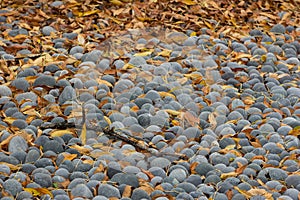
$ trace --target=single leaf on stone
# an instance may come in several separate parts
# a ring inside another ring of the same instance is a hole
[[[21,169],[21,167],[19,166],[4,162],[0,162],[1,165],[5,165],[9,167],[11,169],[9,170],[16,171],[17,171]]]
[[[298,136],[300,135],[300,126],[296,126],[296,127],[289,131],[288,135],[289,133],[289,135]]]
[[[166,109],[163,111],[165,111],[169,114],[178,116],[181,112],[174,110],[170,109]]]
[[[200,123],[200,119],[190,112],[188,111],[184,112],[182,112],[180,118],[187,121],[190,125],[195,126]]]
[[[230,150],[233,149],[234,149],[236,145],[234,144],[230,145],[229,145],[224,148]]]
[[[52,198],[53,198],[53,194],[46,188],[23,188],[25,192],[26,191],[30,193],[34,196],[41,196],[47,194]]]
[[[247,197],[245,198],[249,199],[253,196],[245,190],[243,190],[236,186],[234,186],[235,191],[236,190],[243,195],[245,196],[243,197]]]
[[[150,55],[153,53],[153,50],[149,50],[147,51],[146,51],[134,54],[134,56],[142,56],[142,57]]]
[[[126,197],[128,198],[131,197],[132,190],[132,186],[128,185],[126,185],[123,191],[122,196],[123,198],[127,198]]]
[[[86,143],[87,137],[86,139],[87,135],[87,132],[86,123],[84,123],[81,131],[80,138],[81,141],[84,146]]]
[[[190,166],[191,174],[197,174],[196,170],[196,166],[197,167],[199,163],[197,162],[193,162]]]
[[[70,154],[64,153],[63,156],[64,156],[64,160],[68,160],[72,161],[74,159],[79,155],[75,154]]]
[[[85,45],[85,39],[83,35],[82,34],[78,34],[77,39],[79,44],[83,46]]]
[[[75,149],[80,153],[83,154],[87,154],[91,152],[91,149],[84,147],[82,147],[80,146],[76,144],[69,147]]]
[[[162,51],[157,54],[158,56],[169,57],[172,51],[170,50],[169,50],[166,49]]]
[[[104,155],[108,155],[113,156],[113,153],[105,151],[92,151],[90,154],[90,156],[94,158],[98,158]]]
[[[50,136],[53,137],[60,137],[66,134],[69,134],[74,135],[74,131],[72,131],[67,129],[65,130],[55,130],[51,132],[50,131]]]
[[[222,179],[226,179],[230,177],[235,177],[239,174],[235,172],[229,172],[227,173],[222,173],[220,177]]]
[[[5,122],[9,124],[12,124],[16,119],[17,121],[17,118],[11,117],[6,117],[2,120]]]
[[[245,164],[247,165],[243,165],[239,162],[237,162],[238,166],[238,167],[235,171],[238,175],[243,173],[244,169],[247,169],[245,168],[249,165]]]
[[[175,99],[177,98],[172,94],[168,92],[166,92],[160,91],[162,92],[158,92],[161,97],[167,97],[167,96],[172,98]]]
[[[217,123],[216,119],[214,115],[214,113],[210,113],[208,117],[208,120],[210,124],[212,129],[215,129],[217,127]]]

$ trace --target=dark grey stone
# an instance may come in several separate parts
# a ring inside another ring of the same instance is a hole
[[[113,186],[108,184],[101,184],[98,189],[98,195],[100,195],[104,196],[108,198],[113,197],[121,198],[121,196],[119,190]]]

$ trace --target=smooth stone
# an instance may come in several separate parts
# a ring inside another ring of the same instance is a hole
[[[38,79],[37,77],[33,83],[34,88],[35,87],[42,86],[46,85],[45,86],[53,87],[56,83],[56,81],[54,77],[52,76],[44,75],[39,76]]]
[[[0,85],[0,96],[10,96],[8,97],[12,96],[12,92],[10,88],[4,85]]]
[[[43,187],[47,188],[52,186],[52,179],[50,175],[42,173],[35,173],[33,176],[33,178],[34,182],[38,184]]]
[[[145,199],[150,200],[150,197],[146,191],[138,188],[137,188],[133,190],[131,197],[132,200],[138,200]]]
[[[15,179],[10,179],[6,180],[3,184],[3,187],[5,191],[7,191],[14,196],[15,196],[23,190],[23,188],[20,182],[19,182]]]
[[[93,197],[93,195],[91,191],[86,185],[87,184],[80,184],[76,185],[71,191],[71,195],[74,197],[78,197],[91,198]]]
[[[296,186],[300,185],[300,175],[290,175],[285,179],[285,183],[286,183],[288,187],[298,187]]]
[[[168,167],[171,163],[168,159],[160,157],[158,158],[156,158],[153,160],[152,161],[150,164],[151,167],[155,167],[164,168]]]
[[[98,188],[98,195],[100,195],[104,196],[108,198],[113,197],[121,198],[121,196],[119,190],[113,186],[108,184],[100,184],[100,186]]]
[[[204,175],[205,177],[207,173],[214,170],[215,169],[211,164],[204,162],[200,162],[202,163],[199,163],[195,169],[195,170],[200,176]]]
[[[65,103],[67,101],[76,99],[76,92],[74,88],[70,86],[66,86],[60,95],[58,99],[59,104],[61,105]]]
[[[52,35],[50,34],[53,33],[57,31],[52,27],[50,26],[44,26],[42,29],[42,31],[43,35],[48,36]]]
[[[111,179],[111,181],[116,182],[119,184],[125,184],[130,185],[135,188],[137,188],[139,185],[138,179],[136,175],[132,174],[130,174],[118,173],[114,175]]]
[[[23,137],[19,136],[16,136],[12,138],[9,143],[8,147],[8,151],[11,153],[15,153],[19,151],[23,151],[26,152],[28,148],[28,146],[27,142]]]

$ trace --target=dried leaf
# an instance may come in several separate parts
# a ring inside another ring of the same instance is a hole
[[[127,185],[126,185],[123,191],[122,196],[124,198],[129,197],[127,198],[131,197],[132,187],[133,186]]]
[[[230,177],[235,177],[239,174],[235,172],[229,172],[227,173],[222,173],[220,178],[222,179],[226,179]]]
[[[165,111],[169,114],[178,116],[181,112],[174,110],[168,109],[163,110]]]
[[[68,130],[55,130],[51,132],[50,131],[50,136],[53,137],[60,137],[66,134],[69,134],[74,135],[74,132],[70,130],[66,129]]]
[[[147,51],[146,51],[134,54],[134,56],[142,56],[142,57],[150,55],[153,53],[153,50],[149,50]]]
[[[53,198],[53,194],[46,188],[23,188],[25,192],[26,191],[30,193],[34,196],[41,196],[47,194],[52,198]]]
[[[158,92],[161,97],[167,97],[167,96],[172,98],[175,99],[176,99],[175,95],[172,94],[168,92]]]
[[[90,153],[91,149],[84,147],[79,146],[79,145],[76,144],[69,147],[72,148],[76,149],[79,153],[83,154],[87,154]]]
[[[87,132],[86,123],[84,123],[82,127],[81,134],[80,135],[80,139],[83,145],[87,144],[86,143],[87,137]]]
[[[72,161],[74,159],[79,155],[75,154],[69,154],[65,153],[64,155],[63,153],[64,159],[64,160],[68,160]]]
[[[192,0],[177,0],[177,2],[179,2],[183,3],[187,5],[195,5],[198,3],[196,1]]]
[[[21,167],[19,166],[4,162],[0,162],[1,165],[5,165],[9,167],[11,169],[9,170],[16,171],[17,171],[21,169]]]

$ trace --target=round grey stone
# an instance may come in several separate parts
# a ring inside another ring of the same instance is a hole
[[[92,198],[93,196],[92,192],[90,190],[86,185],[87,184],[79,184],[75,186],[71,191],[71,193],[73,197],[77,197]]]
[[[121,196],[119,190],[111,185],[107,184],[101,184],[98,189],[98,195],[100,195],[104,196],[108,198],[113,197],[121,198]]]
[[[28,146],[27,142],[23,137],[19,136],[16,136],[12,138],[9,143],[8,147],[8,151],[11,153],[15,153],[19,151],[23,151],[26,152],[28,148]]]
[[[133,174],[126,174],[122,173],[118,173],[114,175],[111,179],[111,181],[116,182],[119,184],[125,184],[130,185],[135,188],[137,188],[139,186],[139,182],[137,176]]]
[[[150,164],[151,167],[155,167],[164,168],[168,167],[171,163],[168,159],[160,157],[158,158],[156,158],[153,160],[152,161]]]
[[[6,180],[3,184],[3,188],[14,196],[15,196],[23,190],[21,183],[19,182],[15,179],[10,179]]]
[[[56,32],[56,31],[53,27],[49,26],[44,26],[42,29],[42,31],[43,35],[48,36],[50,36],[52,32]]]
[[[0,85],[0,96],[12,96],[12,92],[10,88],[4,85]]]
[[[76,92],[74,88],[70,86],[66,86],[60,95],[58,101],[60,105],[64,104],[67,101],[76,99]]]
[[[38,184],[43,187],[47,188],[52,186],[52,179],[50,175],[49,174],[39,173],[35,173],[33,176],[33,178],[34,182]]]
[[[44,75],[42,75],[37,78],[36,79],[33,83],[34,88],[35,87],[40,86],[45,86],[43,85],[53,87],[55,85],[56,81],[54,77],[52,76]]]

